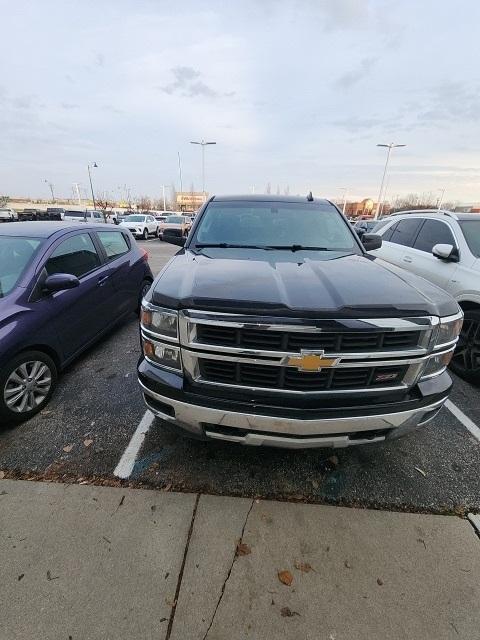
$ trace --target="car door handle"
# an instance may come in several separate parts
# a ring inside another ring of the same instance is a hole
[[[97,282],[98,287],[99,286],[103,286],[105,284],[109,277],[109,275],[105,275],[100,277],[99,278]]]
[[[413,261],[411,257],[407,256],[405,256],[404,258],[403,256],[403,261],[407,263],[412,263]]]

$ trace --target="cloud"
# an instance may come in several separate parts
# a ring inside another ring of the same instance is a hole
[[[62,109],[68,110],[77,109],[81,106],[80,105],[71,103],[62,102],[61,105]]]
[[[200,79],[201,73],[192,67],[186,66],[178,66],[171,69],[173,75],[175,79],[174,82],[159,88],[168,95],[179,94],[186,97],[194,97],[198,96],[211,97],[215,97],[219,94]]]
[[[351,133],[355,133],[362,130],[369,129],[385,124],[384,119],[378,117],[368,118],[364,118],[356,116],[352,116],[344,119],[333,122],[333,124],[342,128],[346,130]]]
[[[102,67],[104,66],[105,62],[105,57],[103,53],[99,52],[98,51],[95,55],[94,61],[97,66]]]
[[[369,57],[362,60],[357,68],[350,70],[338,78],[334,83],[336,87],[343,89],[347,89],[353,86],[369,75],[377,61],[375,58]]]

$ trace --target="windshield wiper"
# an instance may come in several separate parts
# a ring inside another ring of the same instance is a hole
[[[265,246],[264,249],[281,250],[290,250],[293,252],[301,250],[305,250],[328,251],[342,251],[342,250],[325,247],[315,246],[306,246],[298,244],[294,244],[290,245],[275,245]]]
[[[206,248],[239,248],[260,249],[265,249],[265,246],[258,245],[254,245],[222,243],[196,243],[193,247],[197,249]]]

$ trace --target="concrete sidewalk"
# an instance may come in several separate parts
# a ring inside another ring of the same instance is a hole
[[[480,637],[480,543],[471,524],[459,518],[374,511],[126,489],[1,480],[0,485],[0,640],[169,640],[233,640],[285,638],[299,640],[471,639]],[[240,554],[235,550],[241,538]]]

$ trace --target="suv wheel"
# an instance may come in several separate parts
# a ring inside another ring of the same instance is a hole
[[[0,370],[0,415],[13,423],[27,419],[37,413],[46,405],[52,394],[57,381],[57,371],[55,363],[48,355],[37,351],[28,351],[15,357]]]
[[[454,355],[451,362],[450,368],[461,377],[468,381],[476,383],[480,383],[480,311],[476,310],[466,310],[462,329]]]
[[[143,239],[146,240],[148,239],[148,229],[146,228],[144,228],[143,235]]]

